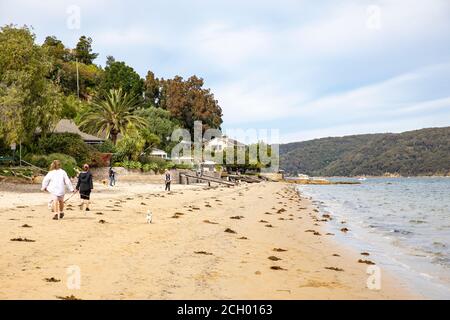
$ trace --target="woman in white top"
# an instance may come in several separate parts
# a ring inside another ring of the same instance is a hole
[[[48,191],[51,195],[53,203],[53,212],[57,213],[53,217],[54,221],[64,217],[64,198],[66,185],[71,192],[75,192],[71,182],[67,174],[61,167],[61,162],[58,160],[54,160],[50,167],[50,171],[45,177],[42,183],[42,191]]]

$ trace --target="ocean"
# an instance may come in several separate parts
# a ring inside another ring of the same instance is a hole
[[[371,252],[370,259],[402,280],[415,292],[429,299],[450,299],[450,178],[426,177],[422,178],[369,178],[358,185],[299,185],[298,188],[302,194],[311,197],[322,213],[328,213],[334,218],[328,226],[336,235],[336,240],[349,245],[358,250]],[[344,225],[351,231],[345,235],[339,231]],[[348,178],[331,178],[328,180],[356,180]]]

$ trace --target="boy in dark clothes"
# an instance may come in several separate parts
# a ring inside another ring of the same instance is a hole
[[[80,192],[80,197],[81,201],[80,208],[82,211],[84,206],[86,211],[90,211],[89,207],[90,201],[90,195],[91,191],[93,188],[93,177],[90,171],[89,170],[89,166],[90,165],[87,164],[83,165],[83,172],[80,173],[78,177],[78,181],[77,183],[76,190]]]

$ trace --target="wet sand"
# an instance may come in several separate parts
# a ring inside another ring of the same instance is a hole
[[[381,290],[371,290],[366,287],[370,257],[337,244],[324,227],[330,217],[322,217],[307,199],[300,199],[293,186],[281,183],[263,183],[229,188],[214,188],[177,186],[173,192],[165,193],[148,185],[130,185],[112,190],[101,186],[92,194],[93,202],[90,213],[79,211],[75,197],[70,201],[63,221],[53,221],[45,202],[48,196],[36,192],[31,198],[15,189],[0,196],[0,299],[55,299],[72,296],[81,299],[390,299],[417,298],[398,280],[382,271]],[[80,269],[81,289],[68,289],[67,284],[74,277],[66,271],[72,265]],[[146,212],[150,209],[153,213],[153,224],[146,224]],[[18,197],[11,201],[14,192]]]

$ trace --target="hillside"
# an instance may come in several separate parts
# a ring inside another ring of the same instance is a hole
[[[290,174],[302,173],[315,176],[346,176],[369,175],[382,175],[386,173],[397,173],[404,176],[425,175],[450,175],[450,127],[443,128],[433,128],[411,131],[398,134],[376,134],[358,135],[334,138],[326,138],[280,145],[280,167]]]

